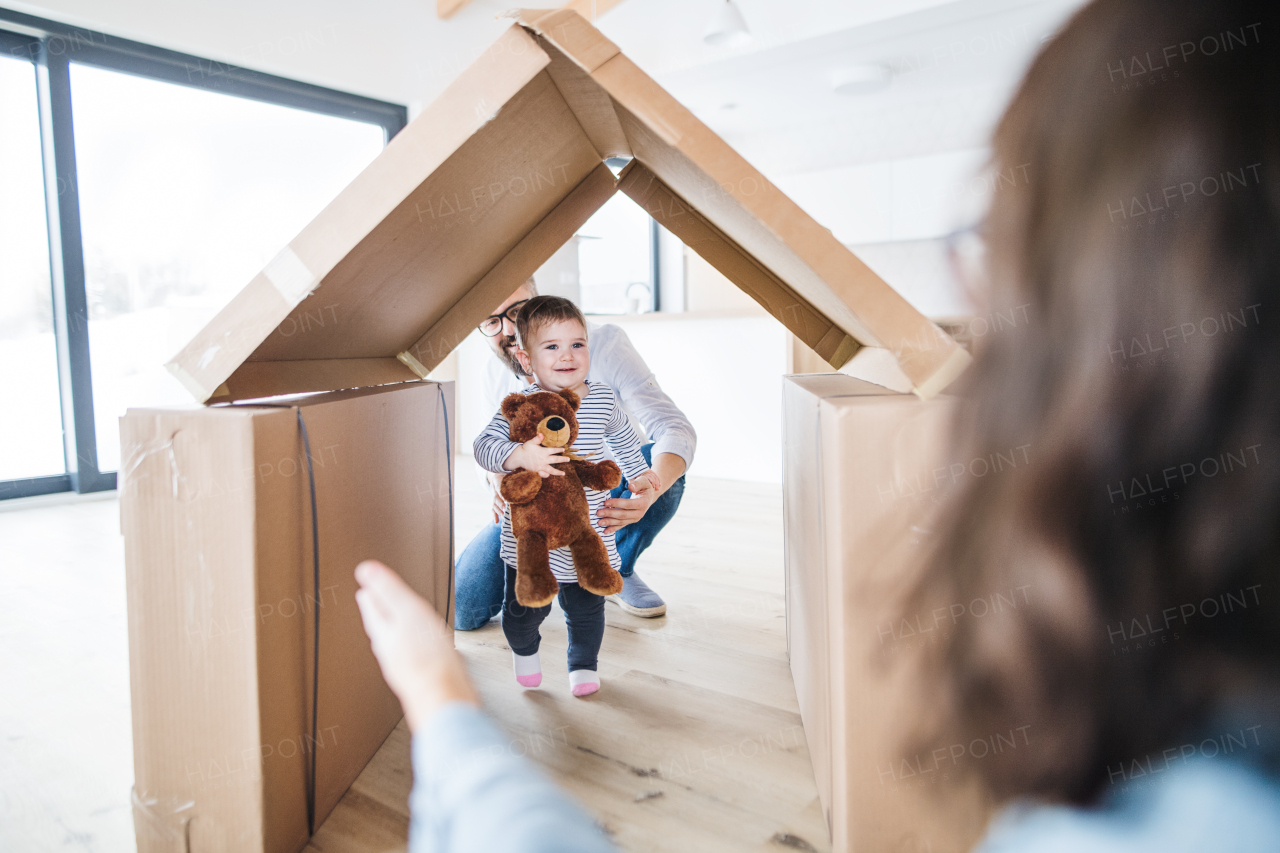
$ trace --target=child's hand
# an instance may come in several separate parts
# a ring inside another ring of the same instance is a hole
[[[655,471],[651,469],[646,471],[634,478],[628,480],[628,490],[635,494],[649,491],[651,489],[655,491],[661,491],[661,480]]]
[[[542,447],[543,435],[539,434],[532,439],[524,443],[510,454],[504,462],[504,466],[509,472],[520,468],[537,473],[544,478],[551,476],[564,476],[565,472],[552,467],[556,464],[569,461],[563,454],[563,448],[555,447]]]

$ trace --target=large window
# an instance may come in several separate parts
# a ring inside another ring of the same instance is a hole
[[[0,481],[65,473],[59,391],[57,350],[54,331],[35,68],[32,62],[0,55],[0,383],[4,396],[0,418]]]
[[[72,65],[71,76],[84,254],[98,460],[102,470],[116,470],[119,462],[118,421],[128,407],[187,403],[191,396],[163,367],[249,280],[376,156],[383,146],[383,130],[379,126],[198,90],[93,67]]]
[[[646,313],[656,309],[654,268],[656,229],[652,218],[625,194],[619,192],[607,201],[579,230],[577,242],[582,310],[590,314],[625,314]]]
[[[0,9],[0,377],[6,400],[0,411],[0,498],[67,490],[92,491],[114,487],[119,458],[117,421],[127,407],[189,403],[189,396],[162,366],[381,150],[406,121],[404,107],[290,81]],[[6,21],[38,36],[4,31]]]

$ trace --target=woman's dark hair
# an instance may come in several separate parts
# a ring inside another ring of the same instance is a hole
[[[1026,584],[1026,605],[996,617],[959,622],[932,662],[946,698],[945,734],[964,741],[1029,724],[1030,749],[1004,752],[972,765],[997,797],[1035,795],[1077,803],[1092,802],[1117,781],[1116,768],[1219,733],[1209,729],[1234,701],[1272,694],[1280,667],[1280,324],[1280,185],[1271,173],[1280,161],[1280,61],[1271,2],[1180,0],[1097,0],[1080,11],[1038,55],[995,132],[996,187],[984,226],[991,310],[1020,312],[1028,321],[986,336],[963,385],[964,406],[956,432],[968,459],[1027,445],[1030,464],[971,482],[946,509],[919,598],[943,606]],[[1270,730],[1274,717],[1243,720]]]

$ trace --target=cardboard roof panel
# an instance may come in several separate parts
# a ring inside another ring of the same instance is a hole
[[[519,242],[446,312],[444,316],[398,357],[423,377],[430,370],[426,365],[435,365],[444,359],[479,322],[526,280],[580,229],[591,215],[613,195],[617,188],[617,182],[609,168],[601,162],[546,216],[539,221]]]
[[[202,403],[399,382],[423,376],[443,360],[491,309],[550,257],[620,186],[602,160],[611,157],[635,158],[620,177],[622,189],[838,369],[864,344],[888,347],[922,396],[941,390],[968,362],[965,352],[911,306],[576,13],[527,9],[503,36],[391,142],[382,153],[174,358],[169,367]]]
[[[601,159],[569,111],[548,75],[540,72],[458,151],[421,183],[321,280],[317,298],[301,302],[289,316],[300,328],[306,323],[305,312],[319,310],[311,302],[327,303],[323,293],[333,290],[337,309],[329,312],[333,323],[311,325],[303,335],[287,320],[250,356],[251,361],[328,358],[362,358],[392,355],[408,348],[423,335],[422,318],[440,315],[460,297],[456,282],[475,283],[556,207],[565,194],[601,165]]]
[[[843,365],[859,349],[859,343],[800,296],[785,283],[674,193],[638,160],[632,160],[620,177],[619,189],[629,196],[652,217],[734,282],[822,357],[833,365]]]
[[[355,376],[377,375],[386,382],[416,378],[395,356],[413,343],[601,161],[544,72],[550,59],[526,31],[513,26],[409,125],[167,365],[202,403],[278,393],[342,388]],[[264,366],[240,372],[250,362],[330,361],[326,367],[295,364],[268,382],[273,370]],[[351,371],[338,363],[353,358],[379,360]],[[488,203],[477,212],[477,194]],[[528,121],[541,132],[531,136]],[[252,394],[245,379],[254,376]],[[424,266],[433,274],[423,281]]]

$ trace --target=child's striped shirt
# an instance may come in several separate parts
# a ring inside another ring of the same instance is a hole
[[[609,385],[587,381],[588,391],[575,414],[578,424],[578,434],[572,450],[589,461],[597,462],[607,458],[603,452],[606,442],[625,477],[630,480],[649,469],[641,452],[641,443]],[[508,473],[503,467],[504,460],[521,444],[510,440],[510,424],[500,410],[473,443],[475,461],[488,471]],[[585,492],[593,525],[605,544],[612,567],[616,570],[621,566],[612,531],[603,530],[597,515],[610,493],[586,488]],[[550,552],[550,567],[557,580],[563,583],[577,582],[577,578],[569,548],[563,547]],[[516,544],[511,525],[510,505],[502,518],[500,558],[508,565],[516,566]],[[543,390],[535,382],[522,390],[527,395]]]

